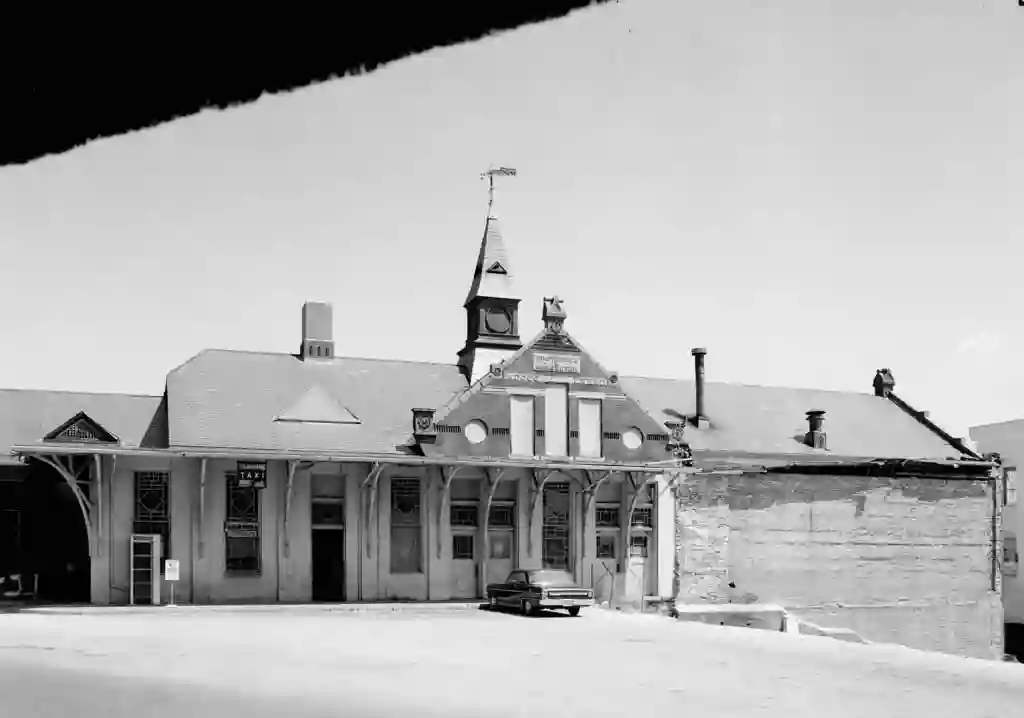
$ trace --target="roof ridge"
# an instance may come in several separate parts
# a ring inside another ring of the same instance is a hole
[[[0,387],[0,392],[27,392],[87,396],[111,396],[145,398],[161,399],[164,394],[145,394],[125,392],[102,392],[59,389],[17,388],[10,388]]]
[[[725,381],[706,381],[705,385],[714,384],[731,386],[735,387],[769,389],[796,391],[809,391],[819,393],[831,393],[853,395],[873,396],[873,392],[851,390],[833,389],[825,389],[784,385],[756,384]],[[653,380],[658,381],[693,382],[693,378],[643,376],[620,374],[620,380],[625,379]]]
[[[405,359],[395,359],[380,357],[334,356],[333,357],[316,359],[316,364],[325,364],[340,360],[361,361],[423,365],[428,365],[458,369],[458,365],[454,363],[435,361],[425,361]],[[207,348],[199,352],[196,357],[206,353],[215,352],[237,354],[243,354],[263,356],[289,357],[301,362],[302,358],[290,352],[277,352],[237,349]]]

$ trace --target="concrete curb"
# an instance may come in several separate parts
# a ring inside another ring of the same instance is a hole
[[[239,604],[198,605],[182,604],[154,606],[64,606],[28,607],[20,609],[17,613],[40,615],[182,615],[223,614],[257,614],[262,613],[297,614],[351,613],[445,612],[479,610],[482,604],[478,602],[438,603],[420,603],[402,602],[398,603],[297,604],[275,604],[261,605]]]

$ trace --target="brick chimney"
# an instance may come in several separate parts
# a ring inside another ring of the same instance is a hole
[[[821,410],[811,410],[806,413],[809,429],[804,439],[804,443],[813,448],[818,449],[826,449],[826,435],[823,429],[823,423],[826,411]]]
[[[697,428],[707,428],[709,424],[705,406],[705,356],[708,351],[704,348],[692,348],[691,353],[694,358],[695,398],[695,410],[692,422]]]
[[[308,301],[303,304],[302,311],[302,342],[300,355],[303,360],[325,359],[334,357],[333,327],[332,307],[329,303]]]
[[[887,368],[877,370],[873,383],[874,392],[876,397],[887,397],[893,391],[895,384],[891,370]]]

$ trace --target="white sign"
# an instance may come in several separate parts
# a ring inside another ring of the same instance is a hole
[[[579,374],[581,370],[581,359],[580,355],[562,355],[535,353],[533,356],[533,370],[548,371],[558,373],[566,373]]]
[[[179,580],[179,561],[174,559],[167,559],[165,562],[165,580],[171,582],[175,582]]]

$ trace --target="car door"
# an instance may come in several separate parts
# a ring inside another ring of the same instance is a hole
[[[524,573],[520,571],[513,571],[508,577],[505,582],[499,602],[507,606],[514,605],[518,606],[518,597],[525,579]]]

